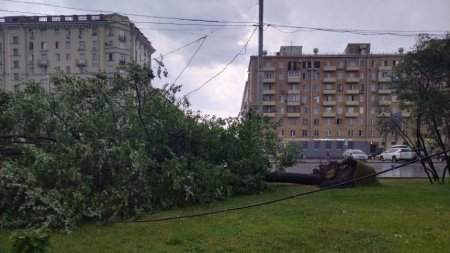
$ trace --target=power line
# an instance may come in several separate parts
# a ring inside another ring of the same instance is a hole
[[[206,35],[200,38],[195,40],[196,41],[189,42],[189,43],[184,45],[169,52],[164,54],[159,57],[153,59],[157,59],[161,58],[161,59],[166,56],[177,51],[189,46],[201,40],[206,38],[208,36]]]
[[[388,172],[395,170],[420,161],[426,160],[439,155],[443,154],[449,150],[431,155],[414,161],[410,161],[397,166],[392,167],[375,173],[357,178],[344,182],[310,191],[306,192],[292,194],[292,195],[280,198],[258,203],[237,207],[233,207],[214,211],[198,213],[194,214],[186,215],[180,215],[163,218],[150,219],[121,221],[108,221],[104,223],[144,223],[165,221],[172,220],[205,216],[228,212],[235,211],[252,208],[271,204],[284,201],[286,200],[304,196],[336,188],[367,179]]]
[[[192,56],[189,60],[185,67],[182,70],[173,82],[174,85],[182,74],[187,68],[191,63],[194,58],[197,54],[200,49],[203,45],[207,37],[207,35],[206,35],[201,38],[201,42],[199,46],[196,50]]]
[[[245,21],[234,21],[214,20],[200,19],[186,18],[174,17],[160,16],[141,14],[118,12],[107,10],[99,10],[80,8],[65,6],[54,4],[46,3],[42,3],[30,1],[10,0],[0,0],[2,1],[18,3],[38,5],[58,8],[74,10],[90,12],[94,12],[101,13],[105,12],[110,13],[115,13],[128,16],[142,17],[160,19],[176,20],[183,21],[197,22],[216,23],[225,23],[246,24],[252,24],[255,22]]]
[[[187,97],[191,94],[201,89],[202,88],[212,80],[214,79],[225,71],[229,65],[231,65],[238,56],[243,55],[246,53],[246,49],[248,44],[255,33],[257,29],[257,27],[256,26],[254,30],[252,33],[249,38],[244,45],[240,50],[231,60],[231,61],[226,64],[223,69],[209,79],[200,86],[197,88],[189,92],[184,96]],[[241,52],[245,51],[244,52],[244,53]]]

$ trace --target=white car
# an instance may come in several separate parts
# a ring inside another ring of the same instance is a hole
[[[391,160],[394,162],[398,161],[399,160],[411,160],[415,159],[416,155],[416,153],[409,148],[391,148],[387,150],[380,154],[380,159],[384,161],[387,160]]]
[[[348,149],[344,151],[343,156],[344,158],[348,158],[350,157],[356,160],[360,160],[367,161],[368,159],[368,155],[363,152],[362,150],[358,149]]]

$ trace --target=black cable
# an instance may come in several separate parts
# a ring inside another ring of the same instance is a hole
[[[188,97],[191,94],[199,90],[205,86],[207,84],[225,71],[229,65],[231,65],[238,56],[243,55],[242,51],[246,52],[246,48],[251,39],[255,33],[257,29],[257,27],[255,27],[255,28],[251,35],[244,45],[240,50],[231,60],[231,61],[226,64],[223,69],[216,74],[210,78],[205,82],[197,88],[187,93],[184,97]]]
[[[89,12],[94,12],[101,13],[105,12],[110,13],[115,13],[128,16],[144,17],[148,18],[163,19],[175,20],[195,22],[218,23],[224,23],[247,24],[254,24],[254,22],[238,21],[230,21],[216,20],[198,19],[186,18],[172,17],[158,16],[142,14],[129,13],[121,12],[117,12],[106,10],[97,10],[81,8],[71,7],[58,5],[56,4],[44,3],[28,1],[10,0],[0,0],[3,1],[10,2],[27,4],[31,4],[58,8],[74,10]]]
[[[237,207],[228,208],[215,211],[205,212],[187,215],[180,215],[163,218],[150,219],[136,220],[125,220],[107,221],[103,223],[144,223],[165,221],[179,219],[190,218],[210,215],[232,211],[234,211],[251,208],[267,205],[283,201],[290,199],[324,191],[336,188],[352,183],[356,182],[382,174],[391,171],[404,167],[411,164],[437,156],[450,151],[449,150],[438,153],[422,158],[418,160],[410,161],[394,167],[375,173],[357,178],[341,183],[329,186],[306,192],[298,193],[285,197],[263,202]]]
[[[200,49],[203,45],[207,37],[207,35],[206,35],[202,37],[202,40],[200,44],[194,53],[191,57],[188,62],[176,78],[173,82],[174,85],[182,74],[187,68],[191,63],[194,58],[197,54]]]

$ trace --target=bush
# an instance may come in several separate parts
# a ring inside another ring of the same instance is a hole
[[[40,228],[38,229],[29,229],[22,231],[18,232],[14,232],[10,237],[11,245],[12,245],[11,250],[12,253],[44,253],[50,251],[49,233],[48,229]]]

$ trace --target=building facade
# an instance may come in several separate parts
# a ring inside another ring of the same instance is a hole
[[[378,125],[378,117],[390,117],[394,115],[401,117],[410,117],[409,112],[400,109],[400,103],[391,87],[391,73],[394,67],[402,58],[403,49],[399,49],[399,53],[385,54],[370,54],[370,44],[364,43],[352,43],[347,45],[344,54],[318,54],[317,48],[312,55],[302,54],[302,48],[298,46],[281,47],[280,51],[273,56],[263,56],[263,114],[277,120],[282,120],[282,124],[278,131],[278,135],[286,142],[293,142],[300,147],[302,155],[313,158],[336,158],[341,157],[344,150],[348,148],[359,148],[368,153],[374,153],[381,149],[404,141],[398,136],[382,131]],[[248,71],[248,79],[245,86],[241,108],[241,115],[256,110],[258,101],[258,56],[251,56]]]
[[[110,76],[114,73],[117,66],[133,60],[141,64],[151,64],[151,55],[155,51],[150,42],[127,17],[117,14],[95,15],[45,16],[12,16],[0,18],[0,91],[11,91],[24,89],[24,81],[34,81],[39,82],[50,90],[51,86],[49,80],[51,74],[63,72],[69,74],[75,74],[81,76],[86,76],[90,73],[104,71]]]

